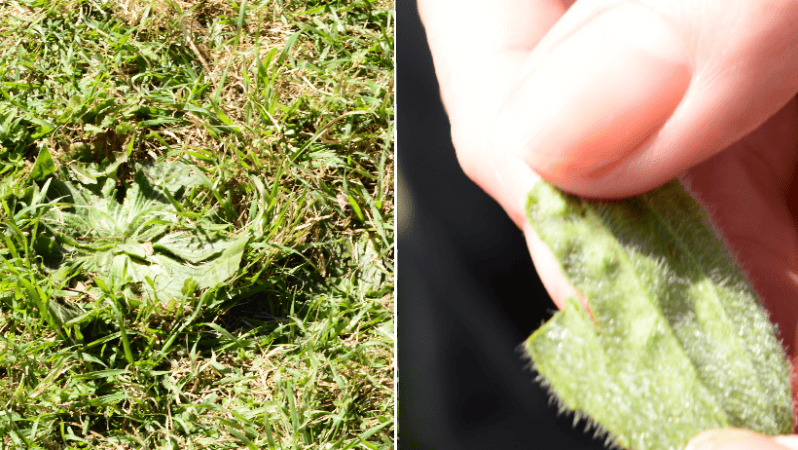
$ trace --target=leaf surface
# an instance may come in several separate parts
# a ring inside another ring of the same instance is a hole
[[[249,236],[247,232],[234,235],[228,226],[211,223],[211,218],[197,216],[190,227],[181,225],[174,203],[174,196],[187,186],[197,186],[205,180],[198,168],[179,161],[139,167],[121,203],[116,200],[114,179],[108,178],[100,185],[100,195],[80,184],[96,185],[101,177],[111,174],[108,168],[96,170],[91,177],[74,176],[78,182],[59,180],[54,191],[70,207],[49,211],[50,228],[75,261],[86,270],[105,277],[105,283],[117,286],[132,284],[162,300],[181,297],[183,288],[189,280],[194,280],[194,287],[201,289],[213,287],[234,277],[238,271]]]
[[[54,172],[56,168],[50,153],[46,147],[42,147],[35,161],[30,174],[30,179],[38,181],[42,181]]]
[[[588,201],[563,193],[548,183],[539,182],[530,194],[527,214],[535,231],[554,254],[567,278],[587,299],[589,311],[572,298],[562,310],[530,336],[525,345],[535,368],[568,409],[587,415],[623,447],[638,450],[680,449],[700,431],[718,427],[745,427],[771,435],[791,432],[793,423],[788,363],[768,316],[701,208],[676,180],[650,193],[620,201]]]

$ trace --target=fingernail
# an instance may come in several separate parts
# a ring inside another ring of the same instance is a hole
[[[646,9],[617,7],[601,14],[559,44],[539,62],[530,62],[529,74],[511,90],[500,114],[500,134],[510,148],[515,151],[539,173],[552,179],[573,176],[588,176],[625,159],[663,125],[679,103],[690,82],[691,68],[684,43],[665,20]]]

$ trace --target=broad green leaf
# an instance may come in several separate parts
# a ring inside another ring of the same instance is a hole
[[[76,179],[83,184],[96,184],[98,178],[105,177],[112,175],[122,163],[128,162],[128,154],[123,152],[114,154],[114,161],[101,169],[97,163],[85,163],[78,161],[73,162],[69,164],[69,167]]]
[[[644,195],[621,201],[604,202],[584,200],[565,194],[541,180],[530,193],[527,215],[534,229],[555,256],[568,279],[587,299],[589,310],[573,299],[530,337],[524,345],[544,383],[550,386],[565,408],[588,416],[622,447],[638,450],[680,449],[697,433],[715,427],[744,427],[772,435],[791,432],[793,420],[789,379],[789,366],[767,314],[712,227],[703,210],[677,181]]]
[[[71,260],[81,265],[84,270],[101,275],[108,286],[137,285],[143,292],[163,300],[184,296],[183,290],[210,288],[229,280],[239,271],[244,250],[249,239],[248,232],[233,236],[229,225],[214,224],[209,217],[196,215],[192,227],[181,226],[173,204],[174,196],[185,186],[198,186],[205,182],[200,169],[179,161],[139,167],[121,203],[116,200],[115,181],[108,177],[100,188],[101,196],[77,183],[61,180],[53,184],[52,194],[59,197],[61,203],[72,203],[70,208],[52,210],[47,214],[49,227],[65,250],[71,253]],[[105,175],[98,170],[93,174],[98,180]]]
[[[184,232],[166,234],[153,243],[153,249],[160,250],[193,264],[197,264],[221,253],[230,244],[226,240],[221,239],[217,236],[206,234],[196,234]]]
[[[71,163],[69,166],[77,180],[81,183],[86,184],[96,184],[97,180],[96,175],[92,169],[86,164],[78,162]]]
[[[56,170],[56,168],[48,149],[43,146],[40,150],[31,172],[30,175],[30,179],[37,181],[42,181]]]
[[[225,249],[217,258],[196,266],[187,264],[161,253],[156,253],[147,257],[145,263],[139,263],[128,259],[128,263],[132,268],[132,279],[136,282],[143,282],[148,275],[154,282],[159,298],[164,299],[182,296],[182,289],[187,280],[191,279],[195,280],[197,288],[202,289],[213,287],[233,277],[239,269],[244,250],[249,238],[245,233],[236,238],[224,241]]]
[[[106,131],[104,128],[96,126],[96,125],[90,123],[86,123],[84,126],[84,131],[85,131],[90,135],[94,135],[102,133]]]
[[[117,246],[112,250],[119,253],[123,253],[140,259],[147,259],[147,254],[144,245],[137,242],[132,242],[128,241],[117,245]]]
[[[50,313],[57,323],[62,324],[66,324],[80,315],[80,311],[77,310],[70,306],[60,304],[57,300],[51,298],[47,305]]]
[[[195,186],[200,186],[207,182],[207,179],[202,171],[196,166],[184,163],[181,160],[168,163],[162,163],[151,165],[145,165],[141,167],[141,172],[153,186],[157,186],[166,190],[173,196],[180,189],[184,187]]]

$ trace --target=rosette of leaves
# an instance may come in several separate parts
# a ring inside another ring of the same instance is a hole
[[[793,424],[788,362],[767,314],[698,203],[675,181],[644,195],[620,201],[587,201],[564,193],[541,180],[530,194],[527,213],[534,230],[551,250],[567,278],[586,298],[587,306],[574,298],[526,340],[525,347],[542,382],[551,388],[562,409],[575,411],[576,419],[586,416],[599,432],[608,431],[608,442],[636,450],[681,449],[695,435],[710,428],[741,427],[772,435],[792,432]]]
[[[165,300],[189,294],[195,289],[211,288],[236,276],[249,237],[247,233],[234,234],[229,225],[213,223],[212,214],[190,211],[182,206],[180,200],[187,190],[206,184],[207,180],[198,168],[180,161],[137,166],[133,182],[122,195],[118,192],[112,166],[102,169],[90,164],[74,165],[59,171],[63,178],[53,180],[47,193],[48,198],[58,199],[60,207],[49,211],[44,222],[54,243],[49,247],[87,272],[101,276],[106,284],[119,287],[131,286],[143,293]]]

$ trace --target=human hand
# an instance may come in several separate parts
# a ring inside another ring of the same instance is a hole
[[[685,450],[798,450],[798,435],[770,437],[749,430],[737,429],[719,429],[708,431],[700,434],[691,440],[688,444]]]
[[[789,0],[624,1],[602,0],[570,2],[506,0],[492,2],[440,0],[419,0],[420,12],[425,25],[460,164],[466,173],[498,202],[523,231],[540,277],[558,307],[567,297],[579,295],[556,268],[555,260],[526,222],[524,208],[528,192],[540,176],[570,192],[588,197],[613,198],[636,195],[654,188],[678,176],[708,211],[776,322],[790,358],[796,357],[795,330],[798,316],[798,234],[793,216],[798,209],[798,189],[792,179],[798,156],[798,74],[798,4]]]

